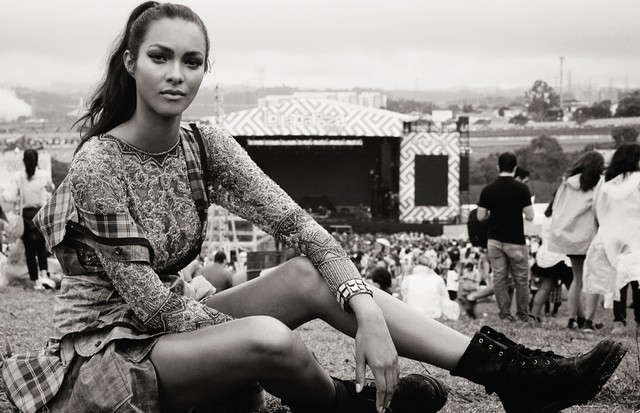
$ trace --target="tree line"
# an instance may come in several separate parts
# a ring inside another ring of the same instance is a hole
[[[548,202],[559,184],[563,176],[572,163],[585,152],[600,149],[616,149],[621,143],[632,142],[637,142],[639,134],[638,129],[633,127],[617,127],[612,130],[612,141],[600,144],[589,144],[581,151],[565,152],[555,137],[543,135],[531,140],[529,144],[514,151],[518,160],[518,166],[523,168],[530,172],[530,187],[532,194],[536,196],[536,202]],[[470,158],[469,175],[471,189],[470,193],[471,202],[476,202],[481,188],[497,178],[498,172],[496,167],[499,153],[493,153],[488,156],[478,159]]]

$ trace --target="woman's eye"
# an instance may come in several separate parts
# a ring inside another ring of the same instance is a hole
[[[159,54],[150,54],[149,57],[155,62],[162,62],[166,61],[165,57],[163,55]]]
[[[202,66],[203,62],[200,60],[195,59],[191,59],[186,61],[186,65],[194,68],[198,68],[198,67]]]

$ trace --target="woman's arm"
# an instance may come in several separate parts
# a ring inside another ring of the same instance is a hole
[[[209,171],[212,181],[208,189],[210,200],[260,227],[286,245],[307,256],[316,267],[344,308],[351,308],[357,320],[358,328],[356,336],[356,381],[362,387],[364,383],[366,363],[370,366],[375,377],[378,390],[378,406],[388,405],[397,383],[398,371],[397,353],[390,336],[382,312],[371,296],[357,269],[341,246],[329,233],[304,211],[272,180],[254,163],[243,148],[227,133],[222,129],[206,126],[201,131],[208,145]]]
[[[242,147],[224,130],[215,127],[203,126],[202,134],[208,144],[209,174],[212,178],[208,191],[210,199],[215,203],[244,218],[261,228],[281,242],[294,250],[307,256],[318,269],[334,294],[341,300],[338,291],[340,286],[351,279],[361,280],[359,272],[339,243],[307,213],[301,208],[272,180],[257,166]]]
[[[150,265],[150,244],[146,239],[144,231],[129,212],[129,196],[121,172],[123,168],[118,163],[118,155],[109,152],[109,148],[90,141],[75,156],[68,178],[78,218],[78,230],[73,229],[75,224],[68,225],[76,242],[81,242],[95,252],[105,273],[112,281],[115,288],[131,308],[137,318],[153,332],[178,332],[194,330],[203,326],[224,322],[233,319],[184,296],[182,291],[173,291],[164,285]],[[113,250],[113,241],[117,241],[118,249]]]
[[[153,332],[170,332],[175,333],[195,330],[207,326],[232,320],[232,317],[217,311],[171,290],[164,285],[149,265],[131,262],[120,262],[109,259],[102,254],[98,253],[98,257],[115,288],[131,308],[138,319]]]

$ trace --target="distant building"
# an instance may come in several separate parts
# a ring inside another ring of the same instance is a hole
[[[335,101],[342,103],[354,104],[371,108],[386,108],[387,104],[387,96],[379,92],[368,92],[336,91],[336,92],[329,91],[325,92],[296,92],[291,95],[272,95],[261,98],[257,101],[260,108],[285,100],[325,99]]]

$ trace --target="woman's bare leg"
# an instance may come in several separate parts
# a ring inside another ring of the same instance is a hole
[[[595,315],[599,301],[600,296],[597,294],[591,294],[585,293],[583,298],[584,302],[584,315],[585,319],[589,320],[594,321]]]
[[[311,353],[297,335],[281,322],[271,317],[256,316],[238,320],[190,332],[161,336],[149,356],[158,376],[163,410],[170,412],[183,412],[194,406],[209,406],[242,387],[257,381],[269,392],[292,402],[315,406],[329,406],[335,396],[335,390],[331,378],[319,365]]]
[[[543,277],[542,282],[540,288],[534,297],[531,314],[537,317],[541,317],[541,311],[542,307],[546,301],[549,296],[550,290],[552,289],[556,279],[549,277]]]
[[[350,336],[355,337],[357,324],[354,316],[342,310],[329,288],[311,262],[305,258],[299,257],[291,260],[275,269],[268,274],[214,295],[207,303],[211,307],[235,317],[243,317],[262,314],[275,317],[293,329],[306,322],[316,318],[322,319],[337,329]],[[425,362],[449,370],[453,369],[468,346],[471,339],[458,332],[428,317],[388,294],[372,287],[374,291],[374,299],[383,312],[386,322],[399,354],[406,357]]]
[[[569,289],[568,300],[568,312],[569,318],[574,318],[579,317],[584,318],[584,313],[581,302],[581,297],[583,282],[582,276],[583,272],[584,258],[576,257],[571,257],[570,259],[572,264],[573,280]]]

